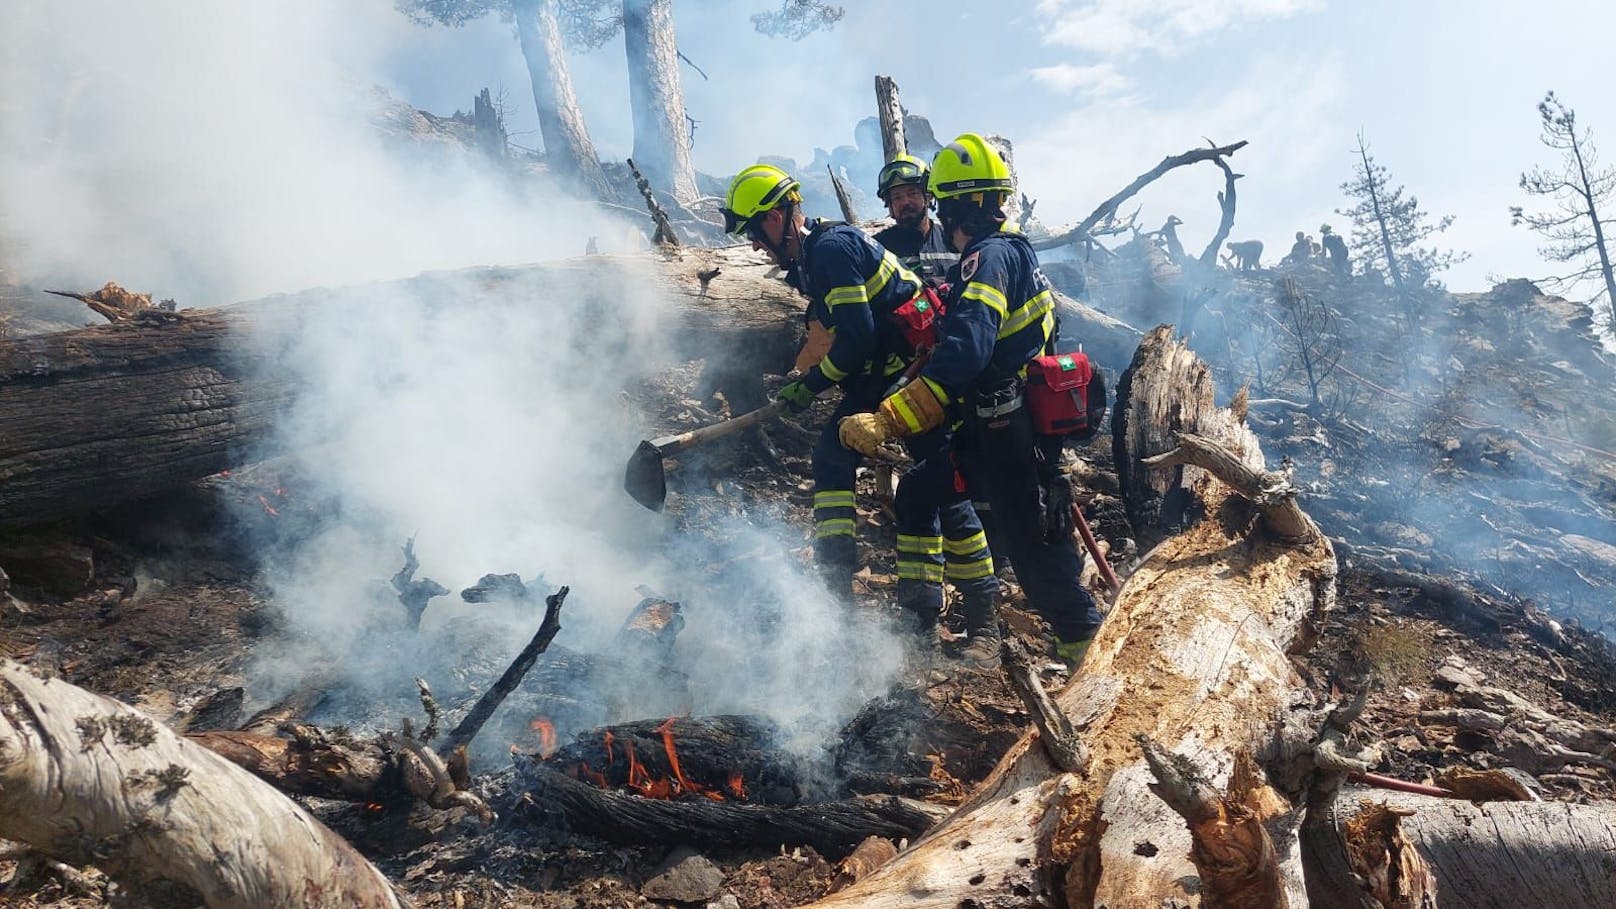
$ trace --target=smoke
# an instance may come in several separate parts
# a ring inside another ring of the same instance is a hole
[[[558,645],[585,652],[604,644],[646,585],[685,602],[687,623],[676,659],[688,664],[691,711],[765,712],[804,742],[835,724],[882,687],[898,656],[887,638],[843,621],[822,588],[798,565],[770,558],[711,584],[704,541],[637,507],[621,490],[623,461],[647,432],[632,395],[664,366],[652,352],[671,301],[629,268],[462,270],[471,266],[512,265],[578,254],[593,235],[609,253],[624,224],[558,192],[539,175],[498,169],[451,144],[401,137],[396,106],[390,133],[376,123],[389,107],[371,81],[388,67],[393,42],[453,33],[413,28],[384,0],[350,4],[199,4],[175,1],[132,5],[43,1],[11,7],[4,46],[0,192],[7,263],[23,283],[93,288],[110,278],[190,307],[319,285],[354,285],[281,301],[299,311],[299,329],[240,341],[302,390],[276,429],[290,498],[318,519],[260,545],[266,586],[286,632],[272,647],[261,641],[249,672],[258,699],[312,681],[411,710],[412,675],[426,675],[441,692],[484,687],[535,630],[539,616],[509,607],[465,605],[452,595],[432,602],[416,635],[384,583],[401,565],[400,544],[414,535],[420,570],[456,592],[488,572],[516,572],[542,593],[570,584]],[[749,546],[784,548],[802,533],[760,516],[722,533]]]

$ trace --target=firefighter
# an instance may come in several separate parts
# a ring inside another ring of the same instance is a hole
[[[755,249],[766,251],[810,301],[808,318],[820,320],[834,335],[829,351],[799,379],[784,385],[776,395],[797,413],[835,384],[845,394],[813,449],[815,555],[831,591],[850,604],[856,559],[854,481],[860,455],[839,443],[836,426],[844,415],[874,407],[886,389],[900,377],[916,353],[916,340],[905,334],[898,316],[926,312],[922,281],[879,244],[853,226],[804,218],[798,182],[776,166],[760,164],[745,169],[730,183],[723,211],[729,233],[748,236]],[[956,581],[969,602],[990,612],[997,585],[985,538],[955,475],[944,434],[917,434],[909,448],[918,467],[900,485],[898,494],[900,598],[917,630],[934,642],[944,576]]]
[[[934,203],[927,187],[930,171],[925,161],[910,155],[899,155],[879,171],[877,194],[886,206],[894,224],[875,234],[875,240],[898,258],[900,262],[933,287],[941,286],[949,269],[958,259],[958,253],[950,248],[940,226],[930,215]]]
[[[1007,224],[1002,205],[1012,187],[1007,164],[979,135],[967,133],[939,151],[932,164],[929,188],[936,199],[943,230],[962,258],[949,274],[950,293],[940,343],[917,379],[883,400],[874,412],[853,414],[840,421],[839,436],[848,447],[869,455],[887,441],[929,432],[957,415],[964,423],[957,446],[967,482],[991,501],[1003,557],[1009,559],[1030,604],[1053,626],[1059,655],[1075,662],[1101,622],[1093,598],[1078,581],[1082,563],[1072,536],[1070,483],[1057,472],[1062,439],[1037,435],[1024,403],[1027,365],[1047,348],[1056,330],[1054,295],[1027,240]],[[971,632],[997,636],[997,626]]]

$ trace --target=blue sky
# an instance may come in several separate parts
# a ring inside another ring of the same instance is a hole
[[[1616,7],[1554,0],[1529,4],[1300,0],[1028,0],[1024,2],[853,2],[836,28],[794,44],[753,34],[746,16],[772,4],[766,0],[675,0],[681,48],[710,75],[706,83],[686,68],[687,105],[699,124],[694,152],[698,169],[717,174],[731,173],[765,153],[808,159],[814,148],[850,143],[853,122],[873,111],[872,76],[893,74],[910,111],[930,117],[940,137],[967,130],[1000,132],[1014,140],[1024,185],[1048,223],[1073,221],[1159,159],[1211,139],[1252,142],[1234,161],[1243,173],[1235,237],[1256,237],[1281,252],[1292,231],[1331,221],[1341,231],[1339,184],[1350,175],[1354,134],[1364,129],[1376,156],[1434,213],[1458,216],[1446,242],[1473,254],[1448,277],[1454,289],[1481,289],[1489,276],[1545,273],[1532,235],[1508,224],[1508,207],[1524,201],[1515,184],[1521,171],[1549,157],[1536,143],[1536,102],[1552,87],[1599,136],[1616,127],[1616,102],[1605,67]],[[491,20],[458,30],[387,26],[382,80],[426,109],[462,108],[483,84],[505,86],[518,130],[533,130],[525,71],[508,27]],[[573,72],[591,132],[602,155],[623,158],[632,143],[620,41],[572,57]],[[1168,178],[1144,194],[1141,220],[1154,227],[1171,212],[1180,215],[1186,244],[1199,249],[1216,223],[1221,174],[1206,166]]]

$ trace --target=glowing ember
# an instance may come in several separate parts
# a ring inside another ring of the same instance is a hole
[[[539,735],[540,743],[539,755],[541,759],[549,759],[557,749],[557,733],[554,725],[547,717],[538,717],[530,722],[530,728]]]
[[[743,774],[739,771],[731,772],[728,782],[728,790],[735,798],[742,799],[746,798],[747,794],[744,787]]]
[[[259,495],[258,499],[267,514],[271,516],[279,516],[279,512],[275,507],[271,505],[269,499],[263,495]]]

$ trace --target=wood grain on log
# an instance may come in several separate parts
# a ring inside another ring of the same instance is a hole
[[[211,909],[301,909],[305,907],[396,909],[401,905],[385,877],[345,842],[280,793],[232,763],[180,737],[127,706],[60,681],[40,679],[16,662],[0,659],[0,838],[20,841],[70,863],[93,864],[138,893],[143,887],[163,881],[191,889]]]
[[[863,881],[818,905],[952,907],[969,904],[982,906],[1154,907],[1176,903],[1195,906],[1202,876],[1190,858],[1196,845],[1183,819],[1148,788],[1153,778],[1135,737],[1144,734],[1164,748],[1196,759],[1210,786],[1226,791],[1242,758],[1257,753],[1270,741],[1278,722],[1307,697],[1286,651],[1303,635],[1306,619],[1333,606],[1335,557],[1322,537],[1296,547],[1263,535],[1247,537],[1253,510],[1227,486],[1203,470],[1185,466],[1168,482],[1153,486],[1137,480],[1144,467],[1132,466],[1134,496],[1143,490],[1158,508],[1130,506],[1146,515],[1157,513],[1163,490],[1171,485],[1186,499],[1183,513],[1204,519],[1166,539],[1125,583],[1079,672],[1054,701],[1078,730],[1090,757],[1082,773],[1062,773],[1031,735],[1014,745],[979,790],[955,815]],[[1216,438],[1252,469],[1263,469],[1261,448],[1233,415],[1212,405],[1212,384],[1203,367],[1166,329],[1151,334],[1135,358],[1117,409],[1132,421],[1116,431],[1131,442],[1119,443],[1119,453],[1134,459],[1172,449],[1172,432],[1194,432]],[[1278,888],[1293,905],[1306,903],[1295,850],[1279,850]],[[1277,816],[1284,805],[1269,805],[1264,816]],[[1261,873],[1259,868],[1228,870],[1235,875]]]

